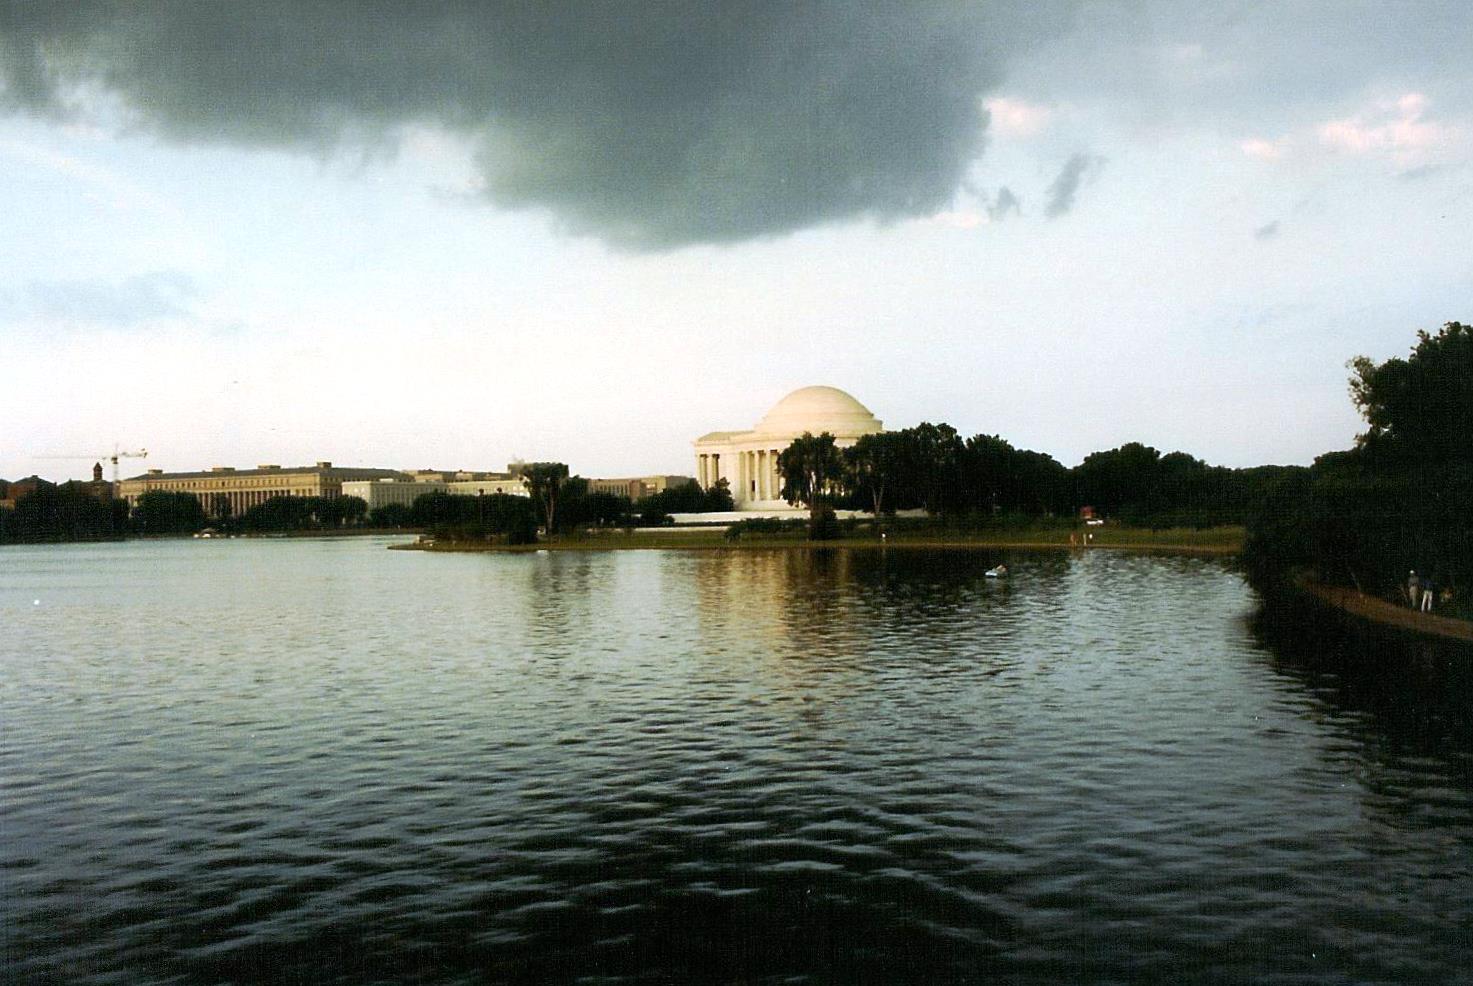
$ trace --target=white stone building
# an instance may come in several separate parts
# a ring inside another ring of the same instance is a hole
[[[372,481],[352,481],[342,483],[342,495],[358,497],[366,502],[370,511],[392,504],[411,506],[416,498],[433,492],[446,490],[446,483],[434,481],[401,479],[380,479]]]
[[[711,432],[694,441],[698,483],[708,489],[720,479],[727,479],[737,511],[779,511],[789,506],[780,496],[782,482],[777,469],[777,456],[806,431],[816,436],[826,431],[834,435],[839,448],[853,446],[861,436],[883,431],[882,422],[854,398],[840,389],[826,386],[810,386],[792,392],[776,404],[750,431]]]
[[[503,476],[491,478],[452,481],[447,484],[450,493],[456,495],[471,496],[500,494],[519,496],[526,496],[530,495],[522,479],[518,476]]]

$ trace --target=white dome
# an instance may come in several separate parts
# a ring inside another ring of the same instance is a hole
[[[837,436],[856,436],[882,431],[882,424],[867,408],[846,392],[830,386],[810,386],[794,391],[778,402],[756,426],[755,431],[764,434],[793,435],[810,432],[816,435],[826,431]]]

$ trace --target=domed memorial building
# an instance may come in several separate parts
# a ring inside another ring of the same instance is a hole
[[[833,434],[839,447],[853,446],[861,436],[882,431],[882,423],[856,399],[842,390],[826,386],[812,386],[793,391],[776,404],[750,431],[709,432],[695,441],[697,476],[702,488],[709,488],[720,479],[727,479],[737,510],[777,510],[789,507],[779,494],[783,485],[777,469],[777,457],[794,439],[807,432],[817,435],[826,432]]]

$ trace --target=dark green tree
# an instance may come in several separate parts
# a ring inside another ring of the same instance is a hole
[[[370,526],[380,528],[402,528],[414,525],[413,513],[410,506],[398,503],[394,503],[375,508],[368,513],[368,522]]]
[[[728,480],[724,478],[718,478],[704,493],[704,497],[699,509],[704,512],[725,512],[734,510],[734,501]],[[698,485],[693,483],[689,485]]]
[[[458,495],[435,491],[418,497],[408,512],[408,522],[439,537],[454,540],[481,540],[489,538],[503,538],[510,543],[531,543],[536,540],[537,508],[529,497],[504,494],[491,494],[479,496]]]
[[[521,475],[524,484],[533,500],[538,506],[543,527],[550,535],[555,531],[557,509],[564,484],[569,480],[569,469],[566,464],[558,462],[538,462],[523,464]]]
[[[58,486],[47,483],[19,499],[13,509],[0,509],[0,542],[43,542],[99,540],[120,537],[125,528],[120,511],[121,502],[95,496],[81,484],[65,483]]]
[[[779,454],[777,466],[784,484],[779,495],[790,504],[812,507],[815,503],[835,494],[843,477],[843,460],[832,434],[825,432],[817,436],[804,432]]]
[[[1050,455],[1032,450],[1017,450],[1014,455],[1013,466],[1016,485],[1012,502],[1004,504],[1004,509],[1030,514],[1068,514],[1073,512],[1072,489],[1068,469]]]
[[[806,504],[809,509],[809,537],[813,540],[827,540],[837,537],[839,532],[831,499],[843,492],[842,483],[845,472],[843,457],[831,433],[825,432],[817,436],[805,432],[779,454],[777,466],[784,483],[780,495],[791,504]]]
[[[604,491],[588,491],[586,482],[580,477],[573,477],[565,484],[559,507],[559,522],[564,528],[569,530],[588,525],[605,527],[621,525],[628,523],[634,506],[627,497]]]
[[[1114,449],[1092,453],[1074,471],[1079,505],[1089,505],[1104,514],[1142,516],[1150,513],[1156,505],[1161,454],[1158,450],[1138,442],[1131,442]]]
[[[224,493],[215,493],[210,496],[209,507],[207,512],[209,520],[217,524],[224,525],[231,519],[233,513],[229,496]]]
[[[1011,444],[997,436],[977,435],[966,440],[960,460],[960,468],[964,493],[963,500],[969,511],[985,515],[996,513],[1013,506],[1017,500],[1016,451]]]
[[[1358,438],[1358,444],[1376,459],[1432,464],[1473,461],[1473,327],[1457,322],[1447,322],[1436,335],[1419,330],[1417,343],[1408,359],[1394,358],[1378,365],[1364,355],[1354,358],[1349,365],[1353,372],[1350,382],[1351,397],[1369,425],[1367,431]]]
[[[318,525],[332,530],[360,520],[366,512],[368,504],[359,497],[340,496],[333,497],[309,498],[312,506],[312,517]]]
[[[905,469],[907,444],[904,436],[897,432],[881,432],[861,436],[854,445],[842,451],[847,474],[847,484],[852,491],[867,502],[876,518],[887,512],[893,514],[895,509],[894,498],[886,498],[902,484]]]
[[[363,523],[368,511],[368,506],[366,501],[359,497],[351,496],[340,496],[342,519],[344,523],[355,526]]]
[[[669,514],[731,511],[734,506],[727,479],[719,479],[709,489],[703,490],[695,480],[669,488],[642,498],[634,506],[634,510],[641,518],[642,523],[656,525],[666,522]]]
[[[133,529],[139,533],[149,535],[191,533],[200,531],[206,524],[205,512],[198,498],[187,492],[154,490],[142,494],[133,508],[131,520]]]
[[[271,497],[261,503],[252,506],[237,519],[236,523],[241,529],[256,532],[280,532],[308,530],[319,526],[318,516],[322,502],[321,498],[280,495]]]
[[[1353,449],[1321,455],[1305,477],[1279,484],[1275,496],[1250,519],[1245,555],[1249,571],[1261,586],[1287,582],[1295,571],[1308,571],[1321,578],[1398,599],[1408,570],[1414,569],[1454,592],[1453,612],[1473,616],[1473,527],[1467,516],[1473,497],[1473,330],[1463,323],[1449,322],[1435,335],[1420,331],[1410,357],[1376,364],[1364,356],[1351,360],[1350,394],[1369,425]]]
[[[953,513],[962,507],[964,502],[961,466],[964,444],[955,429],[948,425],[924,422],[901,432],[906,447],[904,476],[906,481],[905,499],[934,515]]]

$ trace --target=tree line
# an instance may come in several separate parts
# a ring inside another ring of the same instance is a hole
[[[1378,366],[1363,358],[1353,362],[1352,393],[1371,426],[1353,450],[1322,455],[1312,467],[1272,466],[1238,469],[1214,466],[1182,451],[1164,453],[1137,441],[1092,454],[1070,469],[1045,453],[1016,447],[998,435],[963,436],[950,424],[925,422],[903,430],[868,435],[842,450],[830,434],[800,436],[778,457],[783,498],[821,515],[835,508],[871,511],[880,517],[917,509],[946,524],[976,524],[1075,516],[1084,508],[1134,526],[1169,527],[1250,523],[1250,554],[1277,569],[1314,559],[1325,571],[1381,579],[1388,555],[1409,556],[1453,575],[1471,556],[1461,515],[1469,484],[1469,329],[1451,322],[1436,337],[1424,333],[1412,358]],[[650,526],[668,522],[671,514],[731,510],[733,500],[724,480],[707,490],[692,482],[635,501],[595,489],[560,462],[540,462],[524,467],[527,497],[427,494],[411,505],[389,505],[371,511],[360,498],[278,497],[233,516],[223,495],[203,502],[192,494],[157,491],[143,495],[131,512],[87,495],[77,483],[43,488],[0,517],[0,541],[78,539],[196,532],[210,524],[228,532],[279,532],[359,527],[417,529],[450,537],[524,539],[594,526]]]
[[[1410,571],[1452,592],[1452,613],[1473,615],[1468,596],[1473,590],[1473,326],[1449,321],[1436,334],[1420,331],[1409,356],[1377,363],[1363,356],[1351,360],[1350,393],[1368,426],[1351,449],[1321,454],[1312,466],[1275,482],[1249,522],[1244,561],[1256,583],[1270,591],[1284,588],[1302,574],[1389,598],[1400,598]]]
[[[1045,453],[1016,448],[1000,436],[980,434],[964,439],[952,425],[925,423],[906,429],[863,436],[851,447],[839,448],[832,434],[803,434],[778,456],[783,499],[823,511],[834,507],[865,510],[879,516],[920,509],[933,518],[982,522],[1001,517],[1075,516],[1083,507],[1132,525],[1158,527],[1200,527],[1243,523],[1267,486],[1303,468],[1271,466],[1237,469],[1213,466],[1184,452],[1163,453],[1138,441],[1091,454],[1072,470]]]
[[[18,500],[13,510],[0,510],[0,542],[39,542],[119,539],[128,536],[159,536],[197,533],[212,526],[223,532],[261,532],[336,529],[362,523],[367,510],[363,500],[353,497],[274,497],[237,516],[231,516],[224,494],[209,498],[209,509],[194,494],[177,491],[150,491],[141,495],[131,510],[125,500],[98,497],[75,482],[58,485],[44,484]]]
[[[362,498],[347,496],[325,497],[276,496],[235,515],[224,493],[203,498],[182,491],[150,491],[140,496],[131,511],[124,501],[97,498],[80,484],[44,485],[18,501],[15,510],[0,510],[0,543],[99,540],[125,537],[194,534],[210,528],[223,534],[328,531],[359,528],[419,530],[450,539],[501,539],[513,543],[530,543],[541,533],[564,534],[587,526],[618,527],[666,524],[674,513],[730,510],[734,504],[725,481],[705,490],[693,481],[632,501],[628,497],[591,489],[588,479],[572,475],[563,463],[531,463],[523,473],[529,496],[498,494],[475,496],[433,491],[420,496],[411,504],[390,504],[370,510]]]
[[[1042,452],[1016,448],[998,436],[981,434],[963,439],[951,425],[923,423],[912,428],[863,436],[854,447],[838,449],[832,435],[801,435],[779,456],[784,496],[790,503],[872,511],[880,516],[917,508],[945,522],[1075,515],[1083,505],[1133,525],[1202,526],[1243,522],[1266,485],[1304,469],[1296,467],[1227,468],[1211,466],[1181,451],[1164,454],[1139,442],[1092,454],[1071,470]],[[202,499],[186,492],[152,491],[141,496],[133,510],[88,496],[75,484],[41,488],[14,511],[0,511],[0,541],[78,540],[135,535],[188,534],[212,527],[225,534],[342,530],[347,528],[414,529],[452,538],[527,539],[538,531],[557,535],[588,527],[655,526],[669,522],[672,514],[730,511],[734,503],[725,479],[704,490],[694,481],[634,500],[592,488],[562,462],[526,464],[523,475],[529,496],[424,494],[411,505],[392,504],[370,510],[359,497],[275,497],[235,515],[223,493]]]
[[[131,532],[127,505],[121,501],[96,496],[83,484],[71,482],[58,485],[43,484],[17,500],[13,509],[0,509],[0,543],[20,543],[115,540]]]

